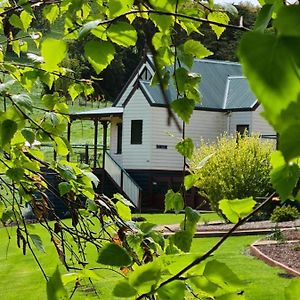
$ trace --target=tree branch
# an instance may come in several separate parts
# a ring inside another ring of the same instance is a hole
[[[213,254],[231,235],[237,228],[243,224],[253,216],[260,210],[265,206],[271,202],[276,193],[274,192],[263,202],[253,210],[250,214],[243,218],[238,221],[218,242],[209,250],[203,255],[201,257],[197,258],[191,263],[184,268],[175,275],[162,282],[155,290],[148,293],[143,294],[138,297],[137,300],[140,300],[144,298],[144,297],[154,293],[155,292],[160,288],[175,280],[178,280],[181,276],[182,275],[193,267],[197,265],[201,262],[205,260]]]

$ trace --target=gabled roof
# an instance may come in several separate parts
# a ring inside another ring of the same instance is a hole
[[[201,81],[199,87],[200,92],[202,96],[202,100],[200,104],[196,105],[196,109],[213,110],[251,110],[256,106],[257,100],[255,96],[251,91],[246,79],[242,75],[241,67],[239,63],[211,60],[195,60],[194,64],[191,71],[195,73],[201,74]],[[149,82],[140,80],[140,86],[151,105],[163,106],[165,105],[162,94],[158,86],[151,86]],[[170,102],[176,99],[176,92],[174,86],[170,85],[166,91],[167,98]]]

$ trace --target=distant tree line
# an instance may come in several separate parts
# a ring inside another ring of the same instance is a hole
[[[83,42],[79,40],[75,40],[69,44],[68,58],[64,62],[64,66],[67,68],[72,66],[74,72],[73,76],[77,78],[91,78],[91,75],[95,80],[93,86],[95,90],[94,97],[103,101],[114,101],[124,85],[144,55],[146,50],[146,46],[145,28],[141,28],[138,18],[133,24],[138,33],[138,41],[135,47],[125,49],[120,47],[118,52],[112,63],[98,76],[88,63],[83,58]],[[228,28],[218,40],[213,31],[208,24],[201,24],[200,33],[194,33],[189,37],[202,42],[213,54],[208,58],[220,60],[237,61],[236,51],[242,32]],[[245,2],[235,6],[239,13],[237,16],[230,15],[231,20],[230,23],[236,25],[242,24],[249,28],[253,27],[258,9],[249,2]],[[39,18],[38,12],[36,15],[35,25],[40,31],[46,32],[51,28],[45,24],[44,18]],[[181,28],[174,34],[173,41],[181,43],[188,38],[186,33]],[[154,35],[156,29],[151,21],[147,29],[148,38]],[[54,88],[66,94],[64,82],[60,81]]]

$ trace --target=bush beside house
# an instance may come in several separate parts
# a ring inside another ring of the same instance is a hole
[[[190,168],[191,172],[197,175],[197,181],[195,185],[199,188],[199,193],[208,200],[212,209],[220,213],[218,206],[219,201],[223,199],[240,199],[251,196],[256,197],[262,197],[269,193],[272,189],[269,174],[271,169],[270,160],[270,155],[273,149],[273,145],[269,142],[263,141],[257,136],[244,136],[238,135],[236,136],[222,136],[214,143],[208,144],[203,142],[200,148],[196,150],[190,163]],[[201,162],[210,156],[209,160],[201,167]]]

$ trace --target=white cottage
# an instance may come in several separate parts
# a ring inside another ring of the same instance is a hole
[[[182,137],[183,132],[178,130],[175,124],[167,125],[167,112],[160,88],[149,85],[154,72],[154,68],[150,55],[145,60],[141,62],[117,98],[112,107],[73,114],[71,119],[93,119],[95,123],[95,132],[97,132],[99,120],[103,125],[104,131],[104,153],[103,165],[105,182],[109,178],[119,190],[125,194],[138,208],[147,209],[162,209],[164,195],[167,189],[171,187],[178,189],[182,183],[183,175],[183,157],[175,151],[175,146]],[[275,132],[260,115],[262,109],[242,74],[241,67],[238,63],[212,60],[196,60],[191,71],[200,73],[202,78],[199,88],[202,95],[202,103],[196,106],[189,124],[182,124],[184,131],[184,135],[193,139],[194,143],[199,146],[201,139],[212,141],[225,132],[232,134],[236,132],[244,132],[245,128],[250,133],[258,133],[262,135],[274,136]],[[189,204],[194,206],[198,205],[196,195],[192,191],[188,196]],[[175,100],[175,91],[171,85],[166,92],[169,101]],[[106,144],[106,135],[108,123],[110,124],[110,143],[108,148]],[[94,143],[97,144],[97,136]]]

